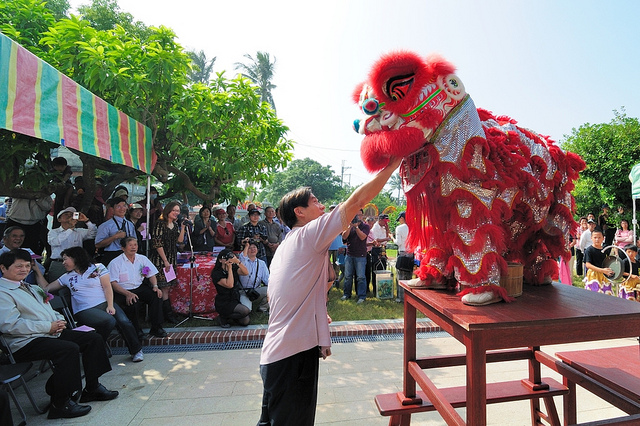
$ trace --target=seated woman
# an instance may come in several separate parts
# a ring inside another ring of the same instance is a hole
[[[217,220],[215,231],[215,242],[217,246],[223,246],[229,249],[233,249],[236,239],[234,225],[227,220],[227,212],[223,209],[220,208],[215,211],[215,215]]]
[[[122,334],[134,362],[138,362],[143,360],[142,346],[139,342],[135,328],[122,309],[113,303],[113,293],[108,270],[101,263],[93,264],[87,252],[81,247],[72,247],[62,251],[63,265],[68,272],[48,285],[41,273],[36,272],[38,283],[45,291],[57,291],[63,286],[70,288],[74,317],[78,323],[92,327],[102,336],[105,342],[112,331],[117,325]]]
[[[250,316],[251,310],[245,306],[240,301],[240,296],[241,284],[239,279],[239,275],[248,275],[248,270],[240,261],[230,249],[224,249],[219,254],[211,274],[212,281],[216,287],[217,293],[215,300],[215,308],[219,315],[218,320],[222,328],[226,328],[230,327],[229,320],[234,320],[239,324],[246,327],[250,322]]]
[[[202,251],[211,252],[215,243],[215,224],[211,219],[211,211],[209,207],[203,207],[199,211],[199,216],[200,220],[195,221],[192,237],[193,247],[194,251]]]

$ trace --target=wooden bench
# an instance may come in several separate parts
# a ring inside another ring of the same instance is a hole
[[[487,395],[486,400],[487,404],[497,403],[538,398],[547,398],[559,395],[565,395],[569,392],[567,388],[552,378],[543,378],[542,382],[548,385],[548,389],[534,390],[523,381],[519,380],[487,384]],[[375,401],[381,415],[386,416],[395,416],[423,412],[436,411],[435,407],[429,400],[423,391],[417,391],[417,397],[423,401],[418,404],[403,405],[403,392],[376,395]],[[466,386],[439,389],[447,401],[455,408],[466,407]]]
[[[598,425],[605,424],[640,424],[640,346],[635,345],[631,346],[563,352],[555,353],[562,362],[560,365],[556,364],[558,372],[563,375],[563,381],[570,391],[564,398],[565,425],[577,423],[576,408],[576,397],[575,393],[576,385],[580,386],[632,416],[593,423]]]

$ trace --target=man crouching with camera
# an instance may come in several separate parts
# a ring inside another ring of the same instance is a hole
[[[244,291],[240,293],[240,302],[252,311],[254,304],[258,306],[257,311],[266,313],[269,309],[267,295],[267,287],[269,279],[269,272],[266,263],[262,260],[257,258],[259,242],[253,239],[247,238],[242,240],[243,250],[239,255],[239,259],[248,271],[248,275],[240,275],[240,281]]]

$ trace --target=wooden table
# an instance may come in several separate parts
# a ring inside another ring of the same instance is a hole
[[[622,418],[612,419],[610,423],[640,424],[640,346],[636,344],[631,346],[615,347],[562,352],[556,353],[562,364],[555,363],[555,369],[563,375],[563,383],[569,388],[570,393],[564,397],[565,425],[577,423],[575,387],[579,385],[630,415]]]
[[[412,413],[437,409],[447,424],[466,424],[453,408],[466,406],[467,425],[486,425],[486,403],[531,399],[532,424],[537,425],[541,418],[553,424],[559,423],[552,396],[567,394],[567,388],[550,379],[541,377],[540,364],[550,362],[547,355],[540,351],[540,346],[639,336],[640,328],[640,304],[562,284],[543,286],[525,286],[523,294],[513,302],[474,307],[462,304],[454,292],[410,288],[403,282],[400,282],[405,291],[404,324],[403,391],[396,394],[377,395],[376,400],[381,414],[391,416],[389,425],[409,425]],[[416,310],[420,311],[466,347],[466,354],[420,358],[416,358]],[[528,359],[528,377],[520,383],[509,382],[487,386],[486,362],[499,362],[517,359]],[[466,386],[459,388],[437,389],[423,369],[466,364]],[[547,410],[546,415],[540,409],[540,399],[544,400]],[[420,384],[421,392],[416,393],[416,383]]]

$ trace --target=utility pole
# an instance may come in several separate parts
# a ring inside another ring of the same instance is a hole
[[[342,160],[341,180],[341,186],[344,187],[344,183],[345,171],[351,168],[352,167],[349,167],[345,166],[346,160]],[[348,174],[349,177],[350,178],[350,174]],[[350,179],[349,180],[350,183]]]

